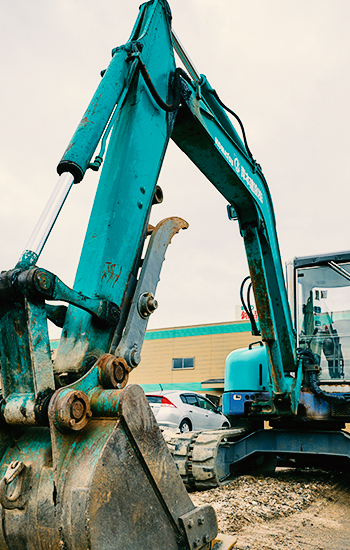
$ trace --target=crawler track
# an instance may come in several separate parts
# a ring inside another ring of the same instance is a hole
[[[226,450],[230,441],[236,441],[244,436],[248,431],[244,428],[236,428],[232,429],[207,430],[203,432],[190,432],[182,434],[177,434],[170,431],[164,431],[163,435],[166,441],[185,485],[191,490],[205,490],[224,485],[230,481],[234,476],[225,460],[225,456]]]

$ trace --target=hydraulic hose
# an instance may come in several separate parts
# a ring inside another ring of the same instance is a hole
[[[223,103],[217,93],[216,90],[210,90],[210,92],[221,106],[224,109],[232,115],[237,121],[240,126],[245,147],[248,154],[251,160],[254,161],[253,155],[252,154],[249,148],[247,139],[244,127],[242,122],[238,115]]]
[[[313,393],[325,401],[329,403],[337,404],[342,403],[346,403],[350,402],[342,395],[337,395],[333,393],[324,392],[319,386],[317,378],[317,372],[310,370],[308,372],[309,375],[310,387]],[[297,352],[298,354],[298,358],[302,360],[303,366],[307,367],[311,367],[319,363],[315,355],[311,349],[306,349],[298,348]]]
[[[325,401],[329,403],[339,404],[340,403],[348,402],[348,400],[343,396],[329,393],[325,392],[319,387],[316,373],[311,373],[309,374],[310,386],[313,393],[314,393]]]
[[[167,104],[160,96],[156,90],[154,85],[148,72],[144,64],[139,59],[139,65],[141,73],[146,84],[153,98],[160,108],[167,112],[172,112],[176,110],[179,106],[181,101],[181,88],[179,75],[183,76],[184,70],[177,68],[175,71],[175,78],[176,98],[172,104]]]
[[[250,276],[247,276],[243,281],[241,285],[240,292],[240,296],[242,305],[251,323],[252,334],[255,336],[260,336],[261,334],[258,328],[251,309],[250,296],[252,286],[251,282],[248,288],[247,294],[247,298],[248,306],[246,304],[243,295],[243,291],[245,283],[250,279]]]

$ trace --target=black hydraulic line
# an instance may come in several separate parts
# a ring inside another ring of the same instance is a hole
[[[179,106],[181,101],[181,92],[180,75],[183,76],[184,71],[178,67],[175,71],[175,80],[176,98],[172,104],[165,103],[158,93],[144,64],[139,59],[139,65],[141,73],[148,88],[153,98],[160,108],[167,112],[172,112],[176,110]]]
[[[240,126],[242,133],[244,144],[248,153],[249,157],[255,162],[252,154],[249,148],[248,144],[244,127],[242,122],[238,115],[224,104],[219,97],[216,91],[217,90],[209,90],[209,91],[215,98],[221,106],[222,107],[227,111],[236,119]]]
[[[247,276],[243,281],[241,285],[240,292],[240,296],[242,305],[245,311],[246,312],[251,323],[252,334],[255,336],[260,336],[261,332],[259,331],[255,320],[251,310],[250,295],[252,284],[249,285],[247,293],[247,297],[248,307],[246,304],[243,295],[243,289],[246,282],[246,281],[250,279],[250,276]]]
[[[316,373],[310,373],[309,376],[311,390],[317,395],[324,400],[329,403],[333,403],[336,404],[341,403],[345,403],[343,402],[349,403],[349,401],[343,396],[325,392],[319,387]]]
[[[258,336],[262,335],[261,334],[261,333],[257,326],[254,316],[252,312],[250,300],[250,295],[252,287],[252,283],[251,282],[248,288],[247,295],[248,308],[250,312],[250,316],[249,316],[252,328],[252,331],[253,335]]]
[[[325,401],[329,403],[337,404],[342,403],[350,403],[345,397],[341,395],[337,395],[333,393],[324,392],[319,386],[317,378],[317,373],[309,370],[308,373],[309,375],[310,387],[313,393]],[[298,348],[297,351],[298,356],[302,361],[304,366],[309,367],[318,364],[317,359],[311,349],[307,348],[307,349]]]
[[[180,74],[183,79],[192,84],[192,81],[184,70],[180,68],[176,68],[175,73],[176,100],[171,104],[167,104],[159,95],[143,62],[139,58],[139,64],[142,75],[147,86],[153,98],[160,108],[161,108],[167,112],[175,111],[179,106],[181,101],[181,93]],[[248,145],[245,130],[242,122],[238,115],[223,103],[215,90],[210,90],[211,93],[222,107],[227,111],[236,119],[240,126],[242,133],[244,144],[248,154],[252,161],[255,161]]]
[[[242,282],[240,289],[240,297],[242,305],[248,316],[249,316],[249,311],[245,303],[243,296],[243,290],[245,282],[251,278],[248,275]]]
[[[261,335],[261,333],[257,327],[255,319],[253,314],[252,311],[251,305],[250,298],[252,287],[252,283],[250,283],[248,287],[247,296],[247,300],[248,310],[251,312],[250,321],[252,325],[252,330],[253,334],[257,336]]]

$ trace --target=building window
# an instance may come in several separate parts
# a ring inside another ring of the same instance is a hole
[[[194,367],[194,359],[193,357],[191,358],[173,358],[173,362],[172,366],[173,370],[188,369],[193,369]]]

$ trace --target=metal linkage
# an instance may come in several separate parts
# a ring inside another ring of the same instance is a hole
[[[112,302],[95,298],[89,298],[71,289],[66,285],[56,276],[46,270],[37,268],[22,272],[18,276],[18,285],[23,293],[31,297],[39,296],[44,299],[51,300],[64,301],[73,305],[90,313],[96,318],[109,324],[116,324],[119,318],[119,307]]]
[[[114,303],[107,300],[87,297],[69,288],[53,274],[43,269],[34,268],[27,270],[14,270],[0,274],[0,298],[6,309],[6,313],[0,319],[1,338],[0,349],[3,382],[2,389],[4,399],[1,408],[1,418],[5,423],[15,425],[47,425],[47,414],[48,400],[55,389],[47,322],[47,316],[55,321],[58,326],[62,326],[66,310],[65,306],[58,306],[58,312],[53,305],[47,315],[45,300],[55,300],[64,301],[88,312],[93,316],[99,327],[116,326],[120,315],[119,307]],[[20,365],[19,372],[12,365]],[[78,426],[76,414],[73,419]]]
[[[187,222],[180,218],[174,217],[165,219],[158,223],[152,234],[143,263],[141,273],[135,291],[123,336],[118,344],[116,349],[112,347],[114,354],[119,358],[124,358],[131,369],[135,367],[139,364],[141,359],[140,352],[146,330],[149,317],[156,310],[158,306],[154,296],[159,279],[161,269],[167,248],[171,241],[172,237],[182,229],[186,229],[188,226]]]

